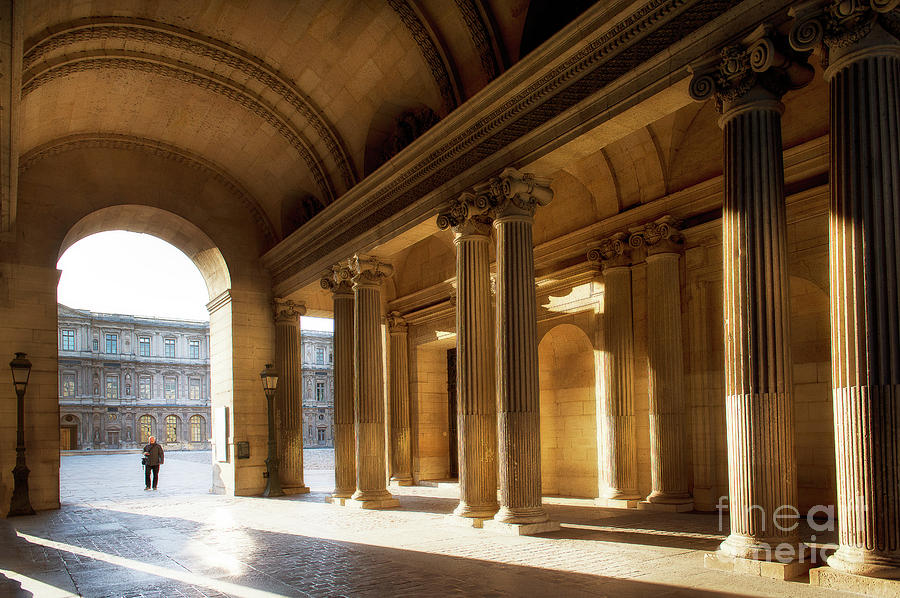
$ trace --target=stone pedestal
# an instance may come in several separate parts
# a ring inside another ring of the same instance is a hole
[[[619,233],[602,241],[599,247],[588,253],[589,260],[600,263],[603,273],[604,292],[603,297],[602,332],[599,339],[601,347],[597,361],[599,389],[597,417],[598,441],[602,481],[597,505],[618,508],[635,508],[641,497],[637,488],[637,456],[633,394],[633,334],[631,260],[627,234]]]
[[[897,36],[898,1],[849,3],[811,2],[792,11],[797,20],[790,36],[793,44],[804,51],[823,44],[829,66],[824,74],[830,86],[831,118],[830,282],[833,398],[836,448],[839,548],[827,561],[834,572],[822,571],[820,579],[838,579],[840,574],[900,579],[900,352],[900,229],[897,224],[900,219],[900,41]]]
[[[412,465],[410,425],[408,350],[407,325],[399,313],[394,312],[388,318],[391,357],[390,362],[390,416],[391,476],[390,480],[400,486],[413,486],[411,471]]]
[[[351,280],[352,274],[348,263],[344,262],[333,267],[332,274],[321,281],[322,287],[332,291],[334,316],[333,352],[334,358],[334,419],[335,487],[329,502],[336,504],[344,504],[345,500],[351,497],[356,489],[356,456],[354,418],[354,392],[353,388],[354,372],[354,298]]]
[[[723,115],[720,122],[724,132],[724,171],[723,238],[727,439],[731,533],[707,564],[722,562],[740,563],[744,559],[788,565],[804,558],[796,524],[789,516],[797,504],[797,476],[795,455],[790,343],[790,315],[787,261],[787,234],[783,181],[780,96],[790,88],[805,84],[813,73],[774,32],[760,28],[740,45],[726,48],[709,73],[699,73],[690,84],[695,100],[715,96]],[[762,572],[763,565],[740,569],[746,573]]]
[[[351,261],[352,277],[355,300],[354,325],[356,340],[354,357],[356,457],[357,468],[356,489],[347,506],[371,509],[389,508],[400,505],[386,489],[385,420],[381,323],[381,285],[384,279],[393,274],[393,268],[374,257],[357,255]]]
[[[548,204],[553,195],[547,183],[508,168],[491,185],[498,192],[492,196],[492,214],[497,235],[497,366],[499,405],[499,440],[500,508],[494,518],[496,522],[518,526],[542,524],[549,520],[541,499],[540,430],[536,302],[532,236],[533,216],[536,206]],[[526,533],[536,533],[535,527]]]
[[[677,228],[678,224],[672,217],[664,217],[635,232],[631,238],[640,239],[647,248],[647,326],[651,460],[651,493],[638,507],[643,509],[681,512],[693,510],[693,501],[689,489],[690,480],[687,447],[687,432],[681,306],[680,261],[683,239]]]
[[[275,400],[278,457],[279,461],[278,469],[282,490],[285,494],[309,493],[309,489],[303,482],[303,435],[302,390],[300,348],[300,332],[299,319],[306,311],[304,306],[290,301],[276,298],[274,307],[275,311],[275,339],[276,343],[275,364],[279,377]]]
[[[457,285],[456,320],[457,324],[457,381],[459,480],[460,501],[454,512],[457,516],[474,520],[475,527],[481,527],[481,520],[493,517],[499,507],[497,499],[497,405],[494,369],[494,331],[491,314],[490,249],[492,219],[484,213],[489,203],[485,195],[490,189],[478,189],[478,195],[464,194],[452,203],[449,211],[438,216],[438,225],[443,229],[452,227],[455,234]]]

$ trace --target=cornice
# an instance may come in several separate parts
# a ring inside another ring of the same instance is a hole
[[[19,160],[19,169],[22,174],[39,161],[65,152],[88,148],[107,148],[146,152],[190,167],[201,171],[221,184],[246,207],[269,247],[276,243],[277,235],[272,224],[259,203],[242,184],[222,167],[188,150],[163,142],[142,137],[105,133],[74,135],[54,140],[34,148],[24,153]]]
[[[37,74],[48,56],[78,44],[98,41],[104,52],[110,52],[108,41],[112,39],[131,40],[163,47],[178,51],[180,60],[190,57],[215,63],[217,72],[235,70],[257,82],[270,92],[286,101],[315,131],[340,172],[345,188],[351,188],[358,180],[353,162],[339,136],[320,110],[309,97],[302,93],[290,79],[257,57],[224,42],[187,29],[149,20],[109,16],[80,19],[64,23],[25,43],[24,70]]]
[[[371,175],[262,257],[274,277],[277,292],[289,293],[310,283],[326,266],[353,252],[368,249],[432,216],[446,200],[523,158],[535,158],[569,140],[569,131],[583,131],[586,123],[593,127],[686,76],[686,66],[708,52],[709,46],[724,43],[783,6],[783,2],[739,2],[728,0],[654,0],[635,4],[619,15],[620,4],[594,6],[539,49],[519,62]],[[550,125],[564,120],[568,129]],[[702,27],[704,35],[690,35]]]

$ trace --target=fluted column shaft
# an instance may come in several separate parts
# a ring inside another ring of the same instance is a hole
[[[412,464],[410,426],[408,353],[408,326],[396,312],[388,318],[390,333],[390,389],[391,423],[390,432],[391,454],[391,479],[402,485],[411,485],[413,481],[411,473]]]
[[[651,493],[646,500],[653,503],[687,504],[692,502],[689,490],[688,458],[686,447],[686,417],[681,308],[681,290],[679,276],[679,253],[665,251],[651,252],[647,257],[647,295],[649,390],[649,412],[651,456]]]
[[[497,512],[497,403],[493,361],[494,355],[493,330],[491,313],[490,250],[490,228],[455,235],[455,242],[457,250],[457,364],[459,475],[460,501],[454,513],[463,517],[490,518]]]
[[[832,315],[832,379],[836,448],[839,549],[827,562],[833,567],[854,574],[900,578],[900,282],[900,64],[900,42],[876,25],[869,35],[839,52],[831,50],[831,65],[825,73],[830,85],[831,111],[830,292]]]
[[[277,417],[279,473],[282,488],[286,494],[309,492],[303,481],[303,425],[299,319],[306,309],[289,301],[276,299],[275,314],[275,367],[280,374],[275,399]]]
[[[334,414],[335,436],[335,487],[332,497],[337,498],[351,498],[356,488],[356,455],[354,421],[354,336],[353,332],[354,308],[354,297],[351,289],[346,286],[335,290],[333,297],[334,321],[333,353],[334,357]]]

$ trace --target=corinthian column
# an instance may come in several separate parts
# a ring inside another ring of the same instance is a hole
[[[633,234],[632,238],[640,241],[647,247],[647,342],[649,385],[649,410],[651,461],[651,494],[638,507],[646,509],[677,511],[693,510],[693,501],[689,489],[688,458],[686,444],[687,423],[686,418],[681,307],[682,307],[679,262],[684,238],[677,229],[678,223],[671,217],[667,216],[645,226]]]
[[[824,74],[829,83],[831,120],[830,283],[833,399],[836,448],[839,548],[827,563],[840,572],[884,578],[900,578],[900,298],[900,129],[900,12],[897,0],[808,3],[792,11],[797,20],[790,41],[802,51],[821,45],[829,65]],[[894,582],[892,592],[900,593],[900,584]]]
[[[492,521],[485,522],[485,526],[515,534],[539,533],[559,529],[559,524],[551,521],[542,506],[541,490],[540,429],[536,302],[532,235],[533,215],[537,205],[547,205],[554,195],[547,182],[511,169],[507,169],[489,183],[491,210],[497,234],[497,365],[499,405],[499,438],[500,508]]]
[[[786,509],[796,513],[797,487],[791,369],[787,238],[783,178],[780,98],[788,89],[802,86],[812,77],[812,69],[775,34],[761,27],[740,45],[725,48],[710,72],[698,72],[691,83],[691,95],[699,101],[715,95],[724,131],[724,176],[723,235],[726,391],[726,407],[731,533],[706,563],[713,567],[736,567],[735,558],[783,562],[786,566],[756,569],[789,578],[803,571],[796,562],[801,550],[796,522],[785,516]]]
[[[489,187],[477,195],[465,193],[452,203],[448,212],[438,215],[438,225],[442,230],[452,226],[457,250],[456,273],[457,370],[458,440],[460,501],[453,514],[472,519],[477,526],[481,520],[491,518],[498,511],[497,492],[497,436],[496,389],[494,371],[494,332],[491,315],[490,245],[492,220],[487,214]]]
[[[602,241],[599,247],[589,252],[588,260],[601,263],[604,285],[601,348],[597,365],[599,386],[598,431],[602,476],[604,484],[599,493],[598,504],[615,507],[635,508],[640,497],[637,486],[637,459],[633,389],[633,335],[631,250],[626,233],[618,233]]]
[[[386,490],[385,423],[381,324],[381,285],[384,279],[392,275],[393,267],[379,261],[373,256],[356,255],[351,260],[353,288],[355,295],[355,307],[354,324],[356,339],[354,365],[356,455],[357,469],[356,490],[348,504],[359,508],[376,509],[398,506],[399,502]]]
[[[353,494],[356,489],[356,455],[354,421],[354,363],[354,297],[351,280],[352,273],[346,260],[333,267],[331,274],[321,279],[321,287],[332,291],[334,322],[333,351],[334,359],[334,414],[335,436],[334,440],[335,464],[335,488],[328,502],[343,505]]]
[[[274,304],[276,341],[275,366],[280,374],[275,398],[277,427],[278,433],[277,440],[279,464],[279,473],[282,489],[285,494],[309,493],[309,488],[303,483],[303,428],[299,317],[306,313],[305,306],[276,297]]]
[[[413,484],[411,459],[410,417],[408,356],[408,325],[397,311],[387,317],[389,327],[391,356],[390,363],[390,395],[391,417],[390,435],[391,451],[391,480],[402,486],[409,486]]]

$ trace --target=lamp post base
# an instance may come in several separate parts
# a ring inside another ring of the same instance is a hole
[[[24,462],[16,465],[12,471],[14,478],[14,490],[11,498],[10,509],[6,517],[32,515],[36,514],[30,503],[28,484],[28,479],[30,471]]]

